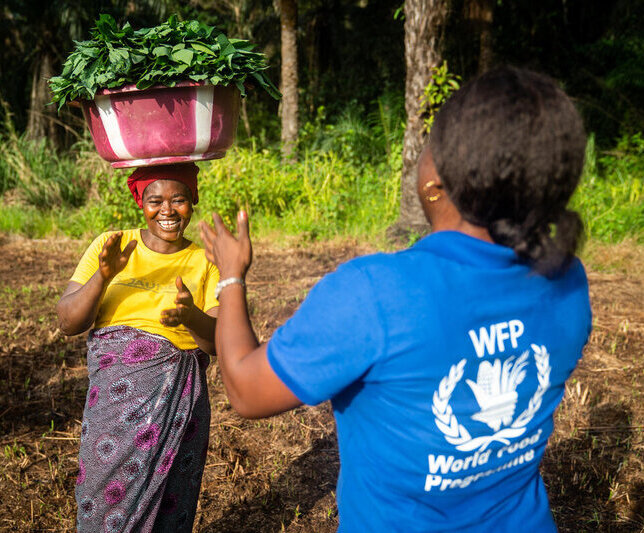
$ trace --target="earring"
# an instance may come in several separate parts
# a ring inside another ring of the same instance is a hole
[[[434,195],[427,195],[426,194],[425,199],[430,202],[434,202],[441,198],[441,193],[439,192],[438,194]],[[437,184],[434,180],[430,180],[430,181],[426,183],[423,187],[423,190],[427,192],[430,188]],[[436,186],[439,188],[442,186]]]

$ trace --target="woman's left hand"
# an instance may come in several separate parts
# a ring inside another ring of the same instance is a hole
[[[178,276],[175,282],[178,292],[175,301],[176,307],[173,309],[166,309],[161,312],[160,320],[161,324],[167,327],[176,327],[180,325],[188,326],[195,307],[192,295],[188,288],[183,283],[182,278]]]

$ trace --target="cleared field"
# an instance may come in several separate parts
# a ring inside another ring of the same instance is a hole
[[[77,448],[86,384],[84,337],[67,339],[58,332],[53,308],[84,247],[77,241],[3,239],[0,235],[0,446],[0,531],[72,531],[76,512],[73,493],[77,470]],[[556,416],[556,428],[542,465],[558,527],[563,532],[640,532],[644,525],[644,254],[627,250],[593,250],[593,256],[624,254],[627,267],[615,272],[589,272],[595,329],[580,366],[568,384],[566,397]],[[212,408],[211,439],[195,531],[205,532],[332,532],[337,526],[334,491],[339,461],[330,406],[306,407],[263,421],[244,421],[234,413],[227,402],[215,364],[209,370]],[[249,278],[250,307],[259,336],[264,339],[294,311],[314,282],[340,262],[370,249],[348,242],[285,248],[259,242]]]

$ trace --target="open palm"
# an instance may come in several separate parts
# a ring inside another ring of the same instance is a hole
[[[99,271],[104,280],[111,280],[120,272],[124,269],[137,243],[135,240],[130,241],[122,251],[121,246],[122,232],[117,232],[110,236],[105,243],[102,250],[99,255]]]

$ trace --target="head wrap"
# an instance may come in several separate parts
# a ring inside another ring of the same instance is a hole
[[[193,205],[198,203],[197,175],[200,169],[193,163],[182,163],[178,164],[161,165],[137,168],[135,172],[130,175],[127,181],[128,186],[138,206],[142,207],[143,192],[148,185],[158,180],[172,180],[180,182],[187,186],[191,192]]]

